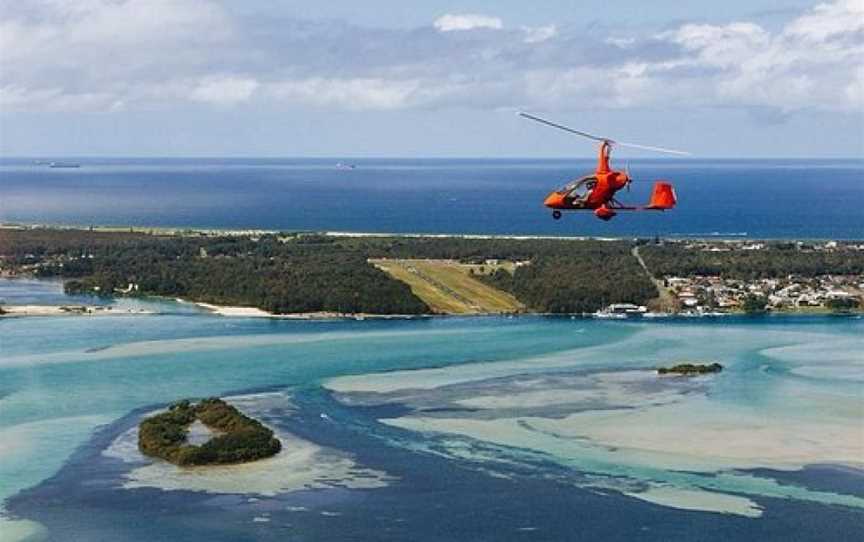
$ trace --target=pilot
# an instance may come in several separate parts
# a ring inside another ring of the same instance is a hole
[[[597,183],[596,177],[589,176],[573,182],[569,186],[571,187],[566,196],[572,205],[577,206],[586,202],[590,196]],[[585,193],[580,193],[582,189],[584,189]]]

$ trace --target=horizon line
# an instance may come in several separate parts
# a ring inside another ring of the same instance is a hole
[[[162,155],[150,154],[146,155],[124,154],[34,154],[6,155],[0,154],[0,160],[46,159],[50,158],[99,159],[267,159],[298,160],[325,160],[329,159],[344,160],[496,160],[596,160],[596,155],[578,156],[500,156],[478,155],[388,155],[269,155],[265,154],[257,155],[250,154],[224,155]],[[864,161],[864,155],[856,156],[756,156],[692,155],[687,157],[627,156],[627,160],[689,161],[712,160],[837,160]],[[619,161],[626,157],[618,157]]]

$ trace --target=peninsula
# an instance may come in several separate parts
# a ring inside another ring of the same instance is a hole
[[[0,277],[28,276],[64,279],[67,293],[103,296],[159,296],[184,299],[226,316],[349,317],[421,316],[437,314],[592,314],[616,305],[633,307],[632,313],[698,315],[776,312],[860,312],[864,283],[864,244],[857,242],[781,242],[563,238],[468,236],[401,236],[288,232],[164,232],[83,230],[52,228],[0,228]],[[22,311],[6,304],[9,315]]]

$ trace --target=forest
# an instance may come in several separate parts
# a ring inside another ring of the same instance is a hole
[[[612,303],[627,303],[645,304],[659,294],[630,252],[630,244],[623,242],[591,242],[585,241],[572,246],[564,246],[565,250],[537,254],[531,260],[531,264],[517,268],[514,274],[499,270],[485,280],[492,285],[511,293],[522,302],[536,311],[552,313],[572,313],[593,312]]]
[[[6,232],[5,243],[0,244],[0,255],[10,264],[23,268],[30,266],[36,276],[65,278],[67,293],[98,293],[110,295],[136,284],[138,288],[128,294],[176,297],[217,304],[251,306],[275,313],[321,312],[423,315],[431,310],[411,292],[409,287],[369,264],[368,258],[430,258],[477,262],[493,259],[531,262],[512,274],[502,271],[483,280],[512,293],[534,312],[564,313],[594,311],[609,303],[626,301],[642,303],[658,294],[629,252],[632,243],[625,241],[585,241],[542,239],[491,239],[419,237],[339,237],[311,234],[207,237],[106,234],[76,230],[49,231],[32,234],[28,231]]]
[[[654,244],[647,241],[433,237],[338,237],[318,234],[289,232],[257,235],[178,235],[50,229],[0,230],[0,272],[65,278],[67,292],[107,295],[159,295],[217,304],[255,307],[278,314],[316,312],[421,315],[430,313],[429,307],[411,292],[409,287],[368,263],[369,258],[419,258],[450,259],[468,263],[502,260],[525,262],[512,273],[504,270],[476,278],[512,294],[532,312],[565,313],[591,312],[611,303],[624,302],[644,304],[659,294],[630,250],[638,243],[646,264],[655,276],[713,275],[744,279],[783,277],[787,275],[864,274],[864,251],[843,248],[829,251],[803,250],[791,243],[771,243],[761,250],[704,251],[688,248],[682,243]]]
[[[183,466],[241,463],[272,456],[281,451],[281,443],[270,430],[256,420],[244,415],[234,407],[218,398],[209,398],[194,404],[187,400],[180,401],[171,405],[167,411],[144,419],[139,425],[139,448],[141,452]],[[201,445],[188,444],[186,436],[188,427],[197,419],[218,434]]]
[[[781,278],[791,275],[812,277],[829,274],[838,275],[864,275],[864,251],[841,246],[830,250],[817,250],[813,247],[801,248],[792,243],[775,242],[767,244],[759,250],[740,250],[712,251],[692,249],[678,243],[658,245],[648,244],[641,248],[640,252],[646,263],[656,276],[721,276],[725,278],[748,280],[764,278]]]

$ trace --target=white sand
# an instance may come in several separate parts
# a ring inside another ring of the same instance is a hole
[[[738,469],[762,468],[796,470],[822,462],[864,468],[864,405],[857,382],[864,378],[864,339],[817,332],[786,331],[778,328],[751,331],[734,327],[707,330],[684,326],[647,328],[640,325],[636,336],[610,344],[522,360],[330,379],[326,384],[350,402],[352,392],[379,393],[381,402],[419,397],[424,409],[435,406],[436,388],[458,384],[441,390],[441,406],[459,405],[487,411],[455,415],[419,413],[381,422],[404,429],[448,435],[438,441],[453,456],[482,453],[469,443],[476,440],[532,453],[537,451],[581,473],[592,473],[604,481],[580,485],[604,487],[667,506],[756,517],[762,512],[745,494],[816,501],[864,508],[864,498],[818,491],[741,473]],[[658,377],[649,371],[604,372],[603,367],[652,367],[683,359],[703,359],[706,351],[732,374],[684,379]],[[786,377],[782,372],[769,371],[769,364],[800,375],[846,379],[839,383]],[[598,370],[583,377],[548,378],[562,368]],[[737,363],[745,364],[748,378],[736,373]],[[769,359],[741,356],[746,351],[757,352]],[[664,383],[658,386],[640,382],[640,378]],[[362,396],[362,401],[375,403],[374,397]],[[518,409],[530,409],[519,416]]]
[[[832,334],[774,330],[754,330],[743,327],[667,326],[648,323],[628,323],[627,326],[638,331],[632,336],[608,345],[598,345],[524,359],[491,363],[477,363],[437,369],[395,371],[380,374],[337,377],[324,381],[324,386],[333,391],[342,393],[361,392],[388,393],[408,389],[431,389],[442,386],[523,373],[539,372],[564,367],[590,367],[603,368],[612,365],[620,368],[655,366],[686,359],[701,359],[710,344],[711,361],[718,361],[727,367],[731,367],[740,351],[747,349],[749,343],[766,344],[769,348],[818,343],[829,345],[838,339]],[[657,345],[652,349],[645,345]],[[766,350],[769,354],[775,350]]]
[[[202,422],[197,419],[187,428],[186,442],[191,445],[201,445],[222,433],[214,430],[207,426]]]
[[[291,491],[332,487],[373,488],[386,486],[393,478],[380,471],[361,468],[347,455],[322,448],[311,442],[283,433],[276,433],[283,446],[283,450],[275,456],[246,464],[184,468],[159,460],[133,470],[128,475],[123,487],[128,488],[152,487],[167,491],[184,490],[226,494],[257,494],[268,496]]]
[[[35,542],[47,539],[48,531],[40,524],[30,520],[15,520],[6,518],[0,509],[0,539],[3,542]]]
[[[154,314],[154,311],[142,309],[119,309],[109,306],[52,305],[3,305],[2,308],[5,314],[0,314],[0,318],[5,317],[35,317],[58,316],[105,316],[128,315],[139,315]]]
[[[238,317],[267,318],[297,320],[322,320],[345,319],[402,319],[415,318],[416,315],[382,314],[356,313],[344,313],[328,311],[322,311],[299,313],[291,313],[277,314],[252,307],[230,306],[217,305],[201,302],[193,302],[198,306],[218,315],[228,317]]]
[[[624,492],[630,496],[642,500],[665,506],[679,509],[726,513],[756,518],[762,516],[762,508],[752,501],[744,497],[700,490],[684,489],[668,486],[656,486],[641,492]]]
[[[614,461],[618,464],[656,469],[708,472],[730,469],[772,468],[794,470],[814,463],[833,463],[860,467],[864,461],[864,427],[854,418],[841,418],[831,421],[790,416],[770,416],[752,409],[715,404],[703,396],[665,396],[662,401],[648,403],[640,394],[614,394],[614,403],[636,408],[578,412],[562,418],[530,417],[486,419],[472,418],[446,418],[417,415],[381,421],[394,426],[424,432],[451,433],[504,445],[534,450],[577,461],[590,458],[600,461],[614,450]],[[503,398],[504,405],[514,403]]]
[[[165,461],[148,458],[142,455],[137,447],[138,431],[136,426],[119,436],[102,454],[127,462],[146,462],[150,464],[133,469],[126,477],[125,488],[153,487],[167,491],[184,490],[224,494],[255,494],[270,496],[289,491],[335,487],[362,488],[375,488],[387,486],[394,478],[384,472],[360,467],[349,454],[323,447],[290,434],[274,430],[275,435],[282,442],[282,450],[272,457],[244,464],[196,467],[179,467]],[[248,415],[258,418],[270,408],[292,408],[287,397],[279,392],[225,398],[233,405]]]
[[[540,430],[553,432],[565,438],[584,437],[599,445],[617,448],[619,457],[627,457],[627,451],[637,452],[632,458],[635,464],[647,461],[650,466],[671,469],[683,469],[709,472],[728,468],[745,469],[758,468],[799,469],[809,464],[824,463],[859,465],[864,461],[864,427],[851,420],[808,420],[795,417],[771,416],[750,409],[712,403],[703,397],[679,403],[633,410],[604,412],[600,411],[576,413],[561,419],[532,419],[530,424]]]
[[[199,302],[195,302],[196,305],[216,314],[229,317],[272,317],[277,316],[272,313],[253,307],[223,306]]]
[[[630,407],[653,405],[672,402],[681,398],[684,389],[671,388],[649,394],[634,392],[628,385],[657,380],[653,371],[642,370],[604,373],[596,373],[580,378],[575,378],[574,381],[583,381],[590,387],[582,388],[549,388],[535,389],[529,388],[522,392],[512,391],[506,394],[497,393],[494,389],[488,394],[455,401],[456,404],[470,408],[498,409],[513,408],[530,408],[568,404],[601,403],[614,405],[618,404]]]
[[[862,351],[863,344],[861,338],[851,338],[847,339],[837,338],[830,341],[814,341],[805,343],[767,349],[761,352],[765,355],[777,360],[782,361],[791,366],[791,372],[801,376],[835,380],[864,382],[864,355]]]
[[[0,357],[0,367],[39,365],[43,364],[115,359],[119,358],[173,354],[206,351],[289,345],[318,342],[379,340],[388,338],[427,337],[454,335],[464,335],[470,330],[436,330],[384,331],[369,331],[300,333],[199,337],[122,343],[94,351],[74,350],[37,354],[15,355]]]

